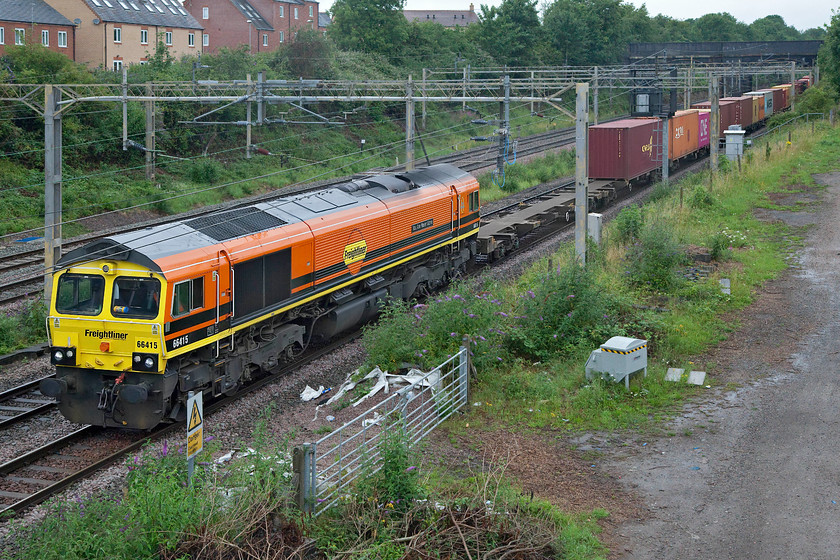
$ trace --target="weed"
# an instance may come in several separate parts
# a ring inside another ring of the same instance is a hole
[[[713,208],[717,204],[717,199],[707,187],[703,185],[697,185],[688,197],[686,202],[689,207],[698,210]]]
[[[626,275],[631,285],[654,291],[661,290],[665,291],[678,287],[681,283],[676,271],[682,265],[686,264],[687,258],[676,238],[673,227],[663,220],[658,220],[645,226],[637,242],[628,249],[626,261]]]
[[[621,210],[612,223],[616,236],[616,241],[621,244],[627,243],[638,238],[642,232],[643,222],[643,218],[641,208],[635,205],[631,205]]]

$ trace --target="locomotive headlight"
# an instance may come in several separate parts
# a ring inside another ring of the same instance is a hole
[[[133,358],[134,363],[135,363],[139,364],[141,360],[141,356],[136,354],[135,354]]]
[[[66,353],[67,358],[72,358],[74,354],[73,350],[72,349],[68,349]]]
[[[64,357],[64,353],[59,350],[54,353],[54,358],[56,362],[60,362],[63,361]]]
[[[147,369],[151,369],[154,365],[154,361],[151,357],[147,357],[144,362],[144,364]]]

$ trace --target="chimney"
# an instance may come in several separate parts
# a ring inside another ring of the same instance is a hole
[[[470,12],[474,12],[474,4],[472,3],[471,2],[469,10]]]

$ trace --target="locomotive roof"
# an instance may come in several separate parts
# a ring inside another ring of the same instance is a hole
[[[161,273],[161,268],[155,261],[178,253],[215,245],[219,243],[314,218],[320,214],[372,203],[390,198],[420,187],[446,184],[462,178],[468,173],[450,164],[440,164],[395,175],[375,175],[358,179],[321,191],[290,196],[235,209],[216,212],[172,223],[158,225],[101,239],[67,253],[56,263],[60,269],[83,262],[101,259],[125,260]]]

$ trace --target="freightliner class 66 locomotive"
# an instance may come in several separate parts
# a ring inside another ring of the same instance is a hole
[[[183,419],[187,392],[203,391],[207,397],[233,393],[243,384],[299,354],[312,342],[322,341],[375,317],[387,298],[407,299],[445,283],[462,271],[474,254],[479,222],[479,187],[475,178],[454,166],[443,164],[394,175],[376,175],[317,192],[287,197],[101,239],[63,255],[55,272],[48,322],[52,362],[56,367],[56,377],[42,381],[42,393],[57,398],[60,412],[73,422],[103,426],[148,429],[162,422]]]

